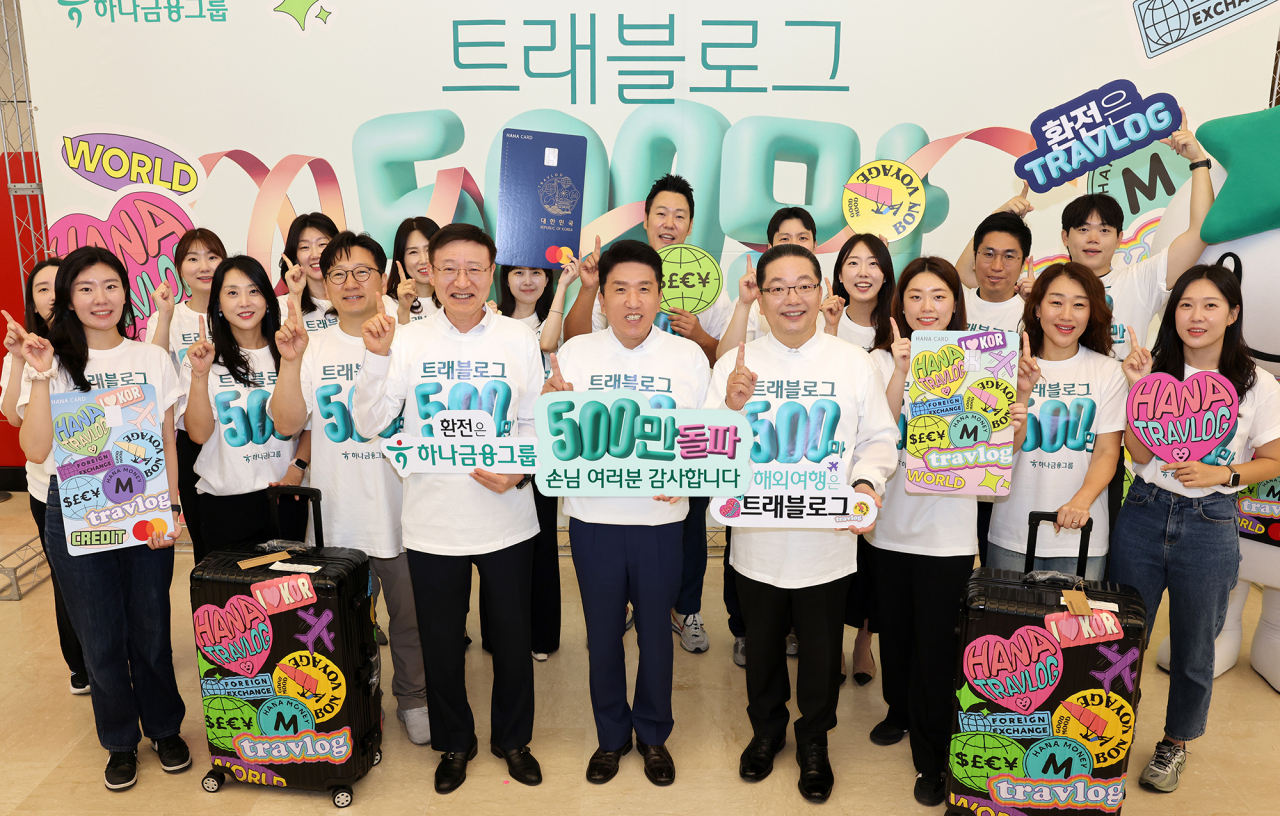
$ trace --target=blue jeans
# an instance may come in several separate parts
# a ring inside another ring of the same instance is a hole
[[[989,542],[984,566],[991,568],[1023,572],[1025,565],[1025,552],[1016,552]],[[1041,557],[1037,556],[1034,560],[1034,570],[1050,570],[1076,575],[1078,563],[1076,556],[1053,557]],[[1085,580],[1100,581],[1104,578],[1107,555],[1089,556],[1086,561]]]
[[[172,658],[169,594],[173,576],[174,549],[152,550],[145,545],[73,557],[68,551],[56,477],[50,478],[46,523],[47,552],[65,597],[68,614],[84,651],[99,742],[108,751],[135,751],[143,733],[153,741],[178,734],[186,711],[176,681]]]
[[[1137,588],[1145,604],[1149,623],[1154,621],[1164,590],[1168,588],[1171,654],[1169,692],[1164,732],[1175,740],[1193,740],[1205,733],[1214,677],[1215,641],[1224,624],[1230,592],[1237,582],[1240,560],[1237,511],[1233,495],[1216,493],[1200,499],[1178,495],[1135,478],[1124,502],[1111,538],[1110,579]]]

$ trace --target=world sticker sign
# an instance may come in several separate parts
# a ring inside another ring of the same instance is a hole
[[[1231,459],[1223,449],[1234,437],[1239,407],[1238,395],[1231,382],[1216,372],[1200,371],[1183,381],[1164,373],[1155,373],[1139,379],[1131,388],[1126,401],[1126,417],[1130,428],[1157,457],[1166,463],[1198,461],[1219,465]]]
[[[696,314],[706,311],[718,298],[723,287],[723,276],[721,268],[713,256],[701,248],[686,244],[671,244],[658,252],[663,263],[662,276],[661,309],[668,314],[674,309],[681,309]]]
[[[169,488],[165,467],[162,434],[163,413],[158,410],[154,385],[133,384],[115,388],[57,394],[50,397],[54,436],[54,458],[59,479],[59,501],[70,555],[77,556],[145,544],[152,533],[166,534],[172,525]]]
[[[908,492],[922,494],[949,493],[994,496],[1008,495],[1014,452],[1010,407],[1016,400],[1016,366],[1018,342],[1016,333],[997,331],[975,332],[962,331],[916,332],[911,337],[910,385],[899,420],[900,444],[904,451]]]
[[[542,494],[556,496],[602,496],[625,497],[737,495],[751,480],[750,456],[752,432],[744,417],[729,410],[660,408],[669,397],[619,389],[610,391],[556,392],[541,395],[535,406],[535,424],[538,432],[537,485]]]
[[[1015,159],[1015,173],[1037,193],[1043,193],[1146,147],[1160,139],[1167,138],[1182,125],[1178,102],[1169,94],[1160,92],[1144,99],[1132,81],[1119,79],[1087,92],[1038,115],[1032,122],[1031,132],[1037,142],[1035,149]]]

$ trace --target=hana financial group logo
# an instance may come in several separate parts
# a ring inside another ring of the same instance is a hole
[[[1134,0],[1133,7],[1144,52],[1148,58],[1154,58],[1273,4],[1277,0]]]

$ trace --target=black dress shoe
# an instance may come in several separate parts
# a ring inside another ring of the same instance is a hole
[[[598,748],[593,754],[588,764],[586,774],[587,781],[596,784],[604,784],[613,779],[618,773],[621,758],[630,752],[634,745],[629,738],[627,743],[618,750],[608,751]]]
[[[914,797],[920,804],[931,807],[935,807],[942,804],[945,800],[946,788],[944,776],[940,774],[935,776],[921,776],[916,779],[914,790]]]
[[[772,772],[775,756],[784,748],[786,741],[785,734],[774,738],[753,737],[741,755],[739,769],[740,777],[746,781],[755,782],[765,779]]]
[[[796,756],[800,771],[798,786],[800,793],[805,799],[815,802],[824,802],[829,798],[834,782],[834,776],[828,757],[827,746],[814,743],[806,743],[798,746]]]
[[[512,779],[526,785],[535,786],[541,783],[542,779],[540,765],[527,746],[507,751],[502,750],[495,746],[491,746],[491,751],[494,756],[505,759],[509,774]]]
[[[873,743],[886,746],[895,744],[901,741],[907,733],[907,729],[897,727],[891,723],[886,719],[873,728],[870,734],[870,738]]]
[[[665,786],[673,783],[675,776],[674,762],[665,745],[650,746],[636,739],[636,746],[644,761],[644,773],[651,783],[660,786]]]
[[[435,789],[438,793],[447,794],[457,789],[466,779],[467,762],[477,756],[477,745],[473,745],[467,752],[444,752],[441,756],[440,762],[435,772]]]

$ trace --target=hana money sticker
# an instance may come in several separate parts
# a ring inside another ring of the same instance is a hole
[[[926,196],[923,182],[911,168],[900,162],[882,159],[864,165],[854,172],[845,185],[842,195],[842,211],[849,227],[855,233],[890,236],[890,240],[898,240],[909,234],[920,224],[925,210]]]
[[[1200,371],[1183,381],[1164,373],[1155,373],[1142,378],[1133,385],[1126,402],[1127,419],[1131,429],[1155,455],[1166,463],[1200,461],[1232,439],[1238,416],[1239,398],[1230,381],[1216,372]]]
[[[1046,629],[1036,626],[1023,626],[1006,639],[997,635],[983,635],[970,642],[963,652],[962,663],[965,674],[978,693],[1009,710],[1026,714],[1038,708],[1058,684],[1062,670],[1062,653],[1060,644]]]
[[[334,716],[342,708],[347,693],[345,676],[334,662],[320,655],[303,650],[291,653],[278,663],[273,672],[273,682],[276,693],[280,696],[288,696],[302,701],[311,712],[317,723],[324,722]]]
[[[1108,766],[1120,761],[1127,753],[1131,744],[1135,720],[1134,711],[1129,703],[1117,695],[1109,693],[1102,689],[1091,689],[1073,695],[1060,703],[1053,714],[1053,727],[1056,735],[1070,737],[1085,745],[1092,755],[1095,769]]]

